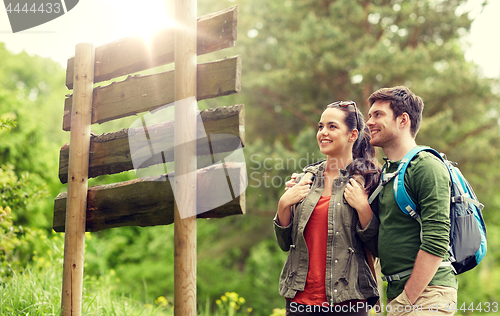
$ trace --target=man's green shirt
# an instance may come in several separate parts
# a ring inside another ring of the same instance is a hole
[[[419,152],[409,164],[404,179],[406,189],[410,197],[417,206],[417,213],[421,214],[422,224],[422,240],[420,236],[421,228],[417,221],[401,211],[395,199],[393,191],[394,178],[385,185],[379,195],[379,216],[380,222],[378,244],[378,249],[381,262],[381,270],[384,275],[391,275],[413,268],[418,251],[423,250],[433,255],[448,259],[448,253],[450,222],[449,216],[450,194],[450,180],[449,173],[444,164],[430,152]],[[441,267],[428,285],[438,285],[458,288],[458,284],[451,267]],[[401,280],[390,282],[387,289],[387,297],[391,299],[401,294],[409,275]],[[385,172],[390,173],[396,171],[401,161],[390,161],[386,159]]]

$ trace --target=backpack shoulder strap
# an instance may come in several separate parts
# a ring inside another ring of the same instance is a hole
[[[390,173],[386,173],[385,170],[385,165],[383,169],[383,171],[382,169],[380,180],[378,185],[371,195],[370,196],[368,200],[368,202],[371,206],[372,203],[381,191],[385,185],[397,175],[398,171],[397,171]]]
[[[385,173],[382,169],[382,175],[378,186],[370,196],[368,200],[369,204],[371,204],[382,190],[384,185],[396,177],[394,184],[394,194],[399,207],[404,213],[409,215],[416,219],[419,216],[416,212],[416,206],[409,196],[404,185],[404,175],[408,166],[409,162],[413,159],[415,155],[422,151],[429,151],[439,158],[444,161],[442,156],[435,150],[429,147],[423,146],[416,146],[406,154],[401,161],[396,171],[391,173]]]
[[[422,151],[427,151],[432,153],[443,161],[444,161],[443,157],[435,150],[429,147],[421,146],[417,146],[408,152],[401,161],[398,169],[398,173],[395,178],[393,186],[394,195],[397,203],[403,213],[409,215],[413,218],[417,219],[419,215],[416,211],[416,206],[415,204],[408,194],[404,184],[404,177],[405,173],[410,161],[414,158],[415,155]]]

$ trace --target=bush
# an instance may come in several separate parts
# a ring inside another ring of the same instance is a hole
[[[48,237],[46,232],[39,230],[32,230],[26,227],[15,225],[15,212],[25,208],[32,201],[45,195],[45,192],[32,184],[31,179],[28,173],[23,174],[20,179],[16,176],[13,165],[8,164],[0,166],[0,269],[0,282],[3,282],[15,272],[19,272],[31,260],[33,253],[38,246],[42,246],[39,250],[43,252],[43,239]]]

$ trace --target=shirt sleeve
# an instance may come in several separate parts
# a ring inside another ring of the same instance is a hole
[[[420,249],[436,256],[444,258],[447,254],[449,242],[450,220],[449,216],[450,208],[450,178],[449,173],[445,165],[436,157],[432,153],[422,152],[410,163],[413,164],[411,175],[404,181],[409,180],[407,186],[410,197],[417,202],[417,212],[421,214],[422,226],[422,233]]]
[[[367,224],[364,229],[360,225],[359,218],[356,227],[356,232],[360,238],[367,246],[374,255],[378,256],[377,242],[379,225],[379,220],[372,210],[372,214],[370,220]],[[352,175],[353,179],[362,187],[364,187],[365,182],[363,177],[360,175]]]
[[[292,236],[292,230],[294,215],[293,211],[291,214],[290,222],[288,226],[281,226],[278,219],[278,215],[277,212],[273,220],[275,236],[278,244],[280,248],[284,251],[289,251],[290,247],[293,243]],[[300,182],[305,173],[301,173],[296,176],[296,183]],[[292,210],[296,207],[292,206]]]
[[[361,240],[365,243],[374,256],[378,257],[378,238],[379,220],[375,214],[373,214],[370,220],[363,230],[358,220],[356,231]]]
[[[283,251],[289,251],[290,247],[291,244],[292,246],[292,231],[293,219],[292,217],[288,226],[281,226],[279,223],[278,219],[278,215],[276,214],[273,220],[274,226],[274,230],[276,239],[279,246]]]

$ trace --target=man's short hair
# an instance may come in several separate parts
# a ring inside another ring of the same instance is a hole
[[[377,101],[390,101],[390,107],[394,114],[394,119],[395,119],[405,112],[409,115],[411,122],[410,131],[413,138],[415,138],[419,130],[422,118],[422,114],[424,103],[422,99],[414,94],[411,90],[404,86],[398,86],[390,88],[382,88],[374,92],[368,99],[370,107]]]

